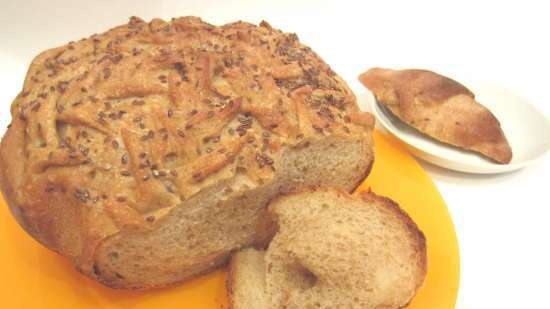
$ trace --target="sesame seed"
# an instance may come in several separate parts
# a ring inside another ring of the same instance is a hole
[[[60,81],[59,83],[58,81],[57,88],[60,93],[64,93],[67,89],[68,87],[68,83],[69,85],[68,81]]]
[[[265,154],[258,154],[260,153],[256,154],[256,161],[257,161],[260,168],[264,168],[263,167],[268,165],[272,165],[274,162],[270,157]]]
[[[86,147],[82,145],[79,145],[79,149],[81,153],[85,156],[87,156],[89,152],[89,148]]]
[[[176,193],[176,189],[173,185],[169,185],[165,187],[167,188],[166,189],[171,193]]]
[[[103,71],[103,76],[106,81],[111,75],[111,69],[109,68],[104,68]]]
[[[32,112],[36,112],[40,109],[41,105],[41,103],[39,102],[35,104],[31,109]]]
[[[144,141],[149,139],[153,139],[154,137],[154,132],[153,130],[149,130],[147,134],[141,137],[141,140]]]
[[[323,131],[323,128],[322,128],[317,125],[313,124],[312,127],[313,129],[320,133],[324,132]]]
[[[75,198],[76,198],[82,202],[85,203],[89,200],[90,196],[90,194],[88,190],[83,188],[76,188],[74,194]]]

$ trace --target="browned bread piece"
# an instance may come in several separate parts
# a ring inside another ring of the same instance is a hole
[[[409,303],[423,282],[427,271],[427,258],[425,238],[414,222],[395,202],[370,192],[361,193],[356,198],[335,189],[317,189],[279,198],[268,207],[280,227],[264,255],[263,251],[249,250],[235,254],[232,260],[228,285],[229,301],[233,309],[291,309],[312,308],[341,309],[400,308]]]
[[[512,151],[496,117],[486,108],[475,100],[474,94],[458,82],[433,72],[424,70],[396,70],[377,68],[372,68],[358,77],[362,83],[373,92],[379,102],[385,106],[395,115],[405,123],[425,134],[440,141],[468,150],[479,153],[499,163],[510,163],[512,156]]]
[[[167,22],[157,18],[148,23],[133,17],[129,23],[91,37],[43,52],[32,61],[22,90],[11,106],[12,122],[0,145],[0,186],[15,218],[38,241],[72,260],[79,270],[109,286],[119,288],[149,288],[174,283],[209,271],[225,262],[231,251],[253,244],[268,201],[280,193],[310,185],[326,184],[350,191],[367,175],[373,160],[372,141],[373,115],[360,112],[353,94],[343,80],[309,48],[299,43],[296,35],[280,32],[264,22],[258,26],[242,22],[213,26],[195,17],[182,17]]]

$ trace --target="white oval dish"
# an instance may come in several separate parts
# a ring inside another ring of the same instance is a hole
[[[464,83],[476,96],[476,100],[489,109],[498,119],[513,152],[513,156],[510,164],[498,164],[475,153],[463,150],[459,148],[439,142],[423,134],[402,122],[382,106],[378,104],[371,92],[367,92],[365,103],[373,113],[380,125],[391,134],[403,142],[408,148],[412,154],[430,163],[446,168],[463,172],[481,174],[490,174],[508,172],[522,168],[535,162],[543,157],[550,149],[550,121],[525,99],[497,85],[487,82]]]

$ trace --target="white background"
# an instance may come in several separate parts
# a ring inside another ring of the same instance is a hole
[[[129,16],[136,15],[146,19],[157,17],[168,19],[175,16],[196,15],[211,23],[220,24],[240,19],[256,23],[265,19],[275,27],[298,34],[302,42],[312,47],[343,77],[358,94],[365,91],[356,79],[357,75],[372,66],[427,68],[451,75],[466,75],[496,82],[526,97],[548,117],[550,113],[548,98],[550,63],[550,11],[542,1],[330,1],[221,1],[217,2],[189,1],[13,1],[0,0],[0,133],[9,122],[9,105],[21,88],[26,69],[33,57],[42,50],[75,40],[126,22]],[[456,226],[461,252],[461,283],[457,308],[547,308],[550,283],[550,160],[548,155],[540,164],[513,173],[495,176],[475,176],[451,172],[422,163],[435,181],[447,203]]]

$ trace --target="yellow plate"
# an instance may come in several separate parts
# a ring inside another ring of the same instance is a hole
[[[176,287],[144,292],[120,291],[107,288],[79,274],[65,259],[50,251],[45,249],[25,233],[11,217],[3,199],[0,199],[0,279],[3,283],[0,287],[0,308],[154,308],[219,309],[227,307],[225,293],[225,272],[220,270]],[[408,308],[437,309],[451,309],[455,304],[459,278],[459,260],[457,242],[453,225],[445,205],[434,184],[413,158],[408,155],[397,143],[376,131],[375,135],[376,149],[376,160],[371,174],[368,179],[360,186],[359,190],[366,190],[369,186],[377,193],[391,197],[405,209],[424,232],[428,243],[428,274],[425,284]]]

